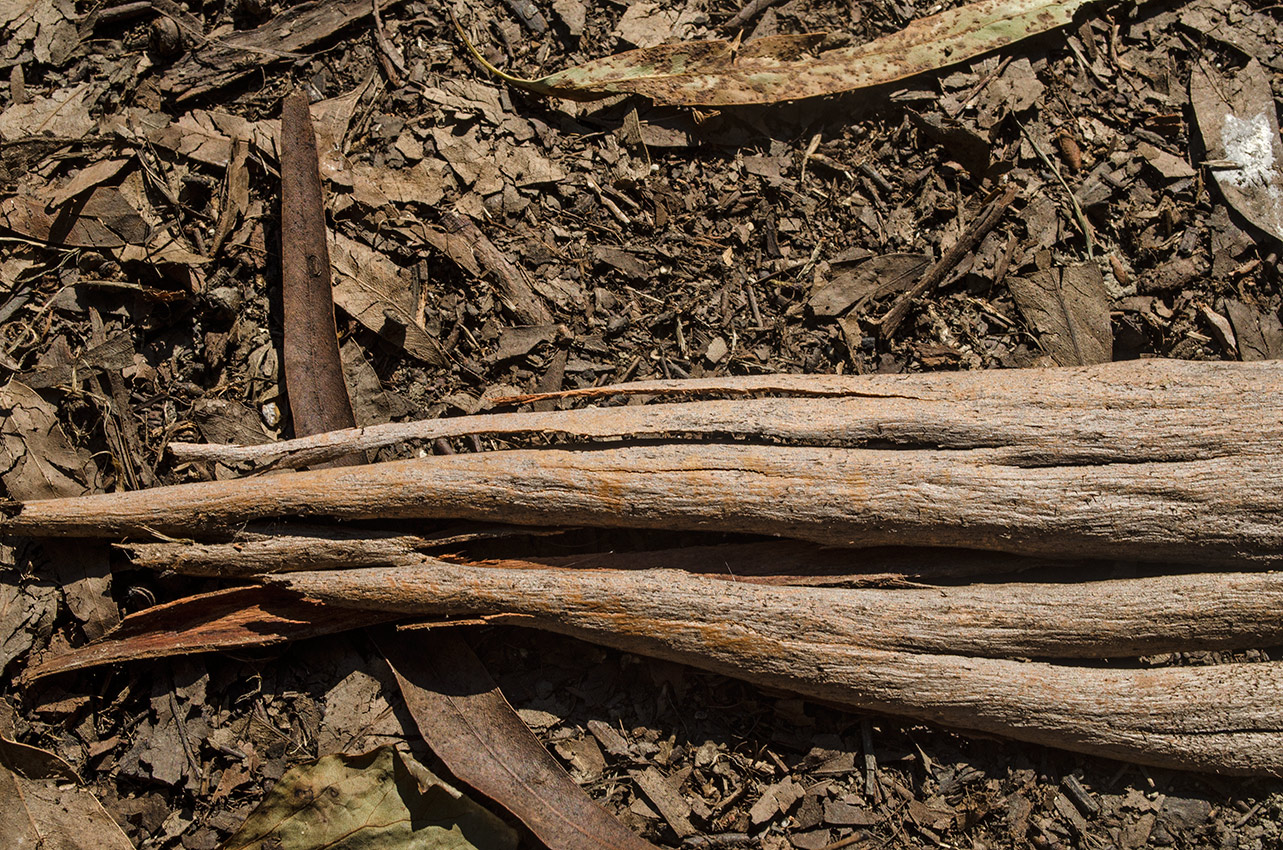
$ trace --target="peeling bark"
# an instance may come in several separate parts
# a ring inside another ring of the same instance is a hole
[[[913,591],[842,591],[842,603],[831,590],[764,588],[710,581],[671,572],[616,574],[576,571],[505,570],[434,563],[431,569],[415,567],[300,573],[272,578],[273,582],[327,601],[391,611],[422,614],[508,612],[532,615],[531,625],[625,650],[660,657],[825,701],[1151,765],[1237,774],[1283,775],[1283,662],[1147,669],[1124,669],[979,656],[985,655],[1055,654],[1095,643],[1097,651],[1135,652],[1150,647],[1199,644],[1187,627],[1194,618],[1209,638],[1258,604],[1258,623],[1274,636],[1281,578],[1271,575],[1170,577],[1054,587],[1016,585]],[[910,613],[888,606],[888,595],[916,596]]]
[[[1011,463],[1037,465],[1191,459],[1237,453],[1275,451],[1283,440],[1282,369],[1277,363],[1244,364],[1149,360],[1082,368],[860,376],[780,375],[676,381],[655,381],[508,399],[514,403],[570,397],[607,398],[614,395],[774,395],[778,398],[756,398],[548,412],[493,414],[375,425],[257,446],[174,443],[168,449],[178,459],[296,468],[324,461],[354,450],[371,450],[406,442],[478,434],[513,437],[543,435],[564,440],[605,440],[613,438],[685,438],[707,441],[750,438],[804,445],[943,449],[1006,448]]]

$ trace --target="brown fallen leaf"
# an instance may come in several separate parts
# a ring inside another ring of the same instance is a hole
[[[93,462],[87,453],[76,450],[68,440],[58,420],[56,407],[42,398],[31,388],[16,381],[11,381],[0,388],[0,458],[3,462],[0,479],[10,497],[21,500],[81,495],[87,491],[86,482],[95,480]]]
[[[1092,365],[1111,361],[1113,340],[1109,312],[1110,302],[1099,266],[1090,262],[1038,271],[1025,277],[1011,279],[1009,285],[1017,306],[1037,332],[1041,346],[1056,365],[1065,366]]]
[[[12,740],[13,710],[7,702],[0,702],[0,834],[8,848],[56,848],[60,850],[135,850],[132,843],[89,790],[79,784],[79,778],[73,768],[55,754]]]
[[[50,96],[34,98],[23,104],[11,105],[0,112],[0,140],[9,141],[37,136],[49,136],[66,140],[81,139],[98,125],[88,110],[102,90],[90,83],[58,88]]]
[[[130,244],[143,244],[148,238],[148,225],[119,190],[111,187],[99,186],[85,197],[70,201],[53,213],[46,212],[44,199],[17,195],[0,202],[0,227],[6,227],[36,241],[75,247],[114,249]]]
[[[485,70],[513,85],[534,93],[586,101],[624,92],[645,95],[658,105],[717,106],[769,103],[833,94],[888,83],[962,62],[1067,24],[1088,0],[983,0],[913,21],[901,31],[861,45],[818,52],[826,38],[824,33],[770,36],[743,44],[719,40],[654,46],[607,57],[537,79],[525,79],[502,72],[486,60],[469,41],[456,20],[456,29],[474,58]]]
[[[307,94],[298,91],[285,98],[282,108],[281,151],[281,254],[284,331],[283,360],[290,409],[296,434],[303,436],[356,425],[344,380],[338,345],[325,217],[315,138],[311,123]],[[330,465],[346,465],[358,460],[354,457],[333,460]]]
[[[117,662],[160,658],[203,652],[265,646],[382,623],[394,618],[375,612],[340,607],[305,599],[276,589],[256,586],[226,589],[194,596],[159,605],[126,617],[119,626],[99,640],[63,654],[48,658],[27,670],[23,677],[29,682],[55,674]]]
[[[334,303],[359,322],[408,354],[434,366],[445,365],[449,359],[438,341],[421,323],[411,289],[403,282],[399,267],[385,256],[358,241],[336,233],[333,239]]]
[[[395,674],[407,706],[427,742],[458,779],[506,807],[552,850],[655,850],[654,846],[638,837],[600,807],[573,780],[523,723],[466,642],[450,630],[432,635],[432,652],[426,652],[404,636],[384,636],[377,641]]]
[[[1283,146],[1269,72],[1253,59],[1243,70],[1233,75],[1224,75],[1205,61],[1197,63],[1191,74],[1190,96],[1213,175],[1228,204],[1249,222],[1276,239],[1283,242]]]

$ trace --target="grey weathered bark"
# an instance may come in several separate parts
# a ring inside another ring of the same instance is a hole
[[[899,376],[897,380],[757,378],[757,386],[791,386],[810,393],[845,393],[802,411],[799,399],[777,400],[770,430],[763,408],[746,417],[730,403],[702,415],[699,432],[718,434],[722,442],[676,438],[657,444],[618,444],[431,457],[355,468],[183,485],[139,492],[24,503],[0,533],[97,536],[167,534],[184,537],[223,531],[263,517],[298,515],[351,519],[403,517],[458,518],[532,525],[589,525],[763,533],[843,546],[916,545],[957,547],[1052,557],[1096,557],[1207,565],[1277,564],[1283,554],[1283,415],[1280,365],[1138,361],[1085,369],[980,372],[965,377]],[[728,439],[740,434],[822,444],[784,445]],[[652,432],[617,420],[614,429],[628,434]],[[635,407],[637,418],[665,414]]]
[[[983,657],[1007,653],[1050,655],[1058,648],[1079,647],[1108,634],[1122,653],[1175,642],[1161,632],[1203,617],[1203,604],[1216,605],[1206,623],[1213,631],[1231,625],[1245,605],[1262,598],[1259,623],[1274,635],[1280,579],[1266,574],[1133,580],[1100,586],[1005,586],[993,590],[993,599],[977,603],[978,588],[878,592],[844,591],[844,599],[868,597],[864,602],[835,602],[832,590],[764,588],[710,581],[673,572],[608,574],[565,570],[511,570],[433,563],[432,568],[406,567],[287,574],[272,581],[319,598],[394,611],[441,614],[505,611],[533,615],[532,625],[626,650],[669,659],[822,700],[1153,765],[1229,773],[1283,775],[1283,662],[1147,669],[1120,669]],[[919,594],[912,614],[884,608],[890,594]],[[1233,598],[1213,599],[1222,580]],[[882,629],[884,616],[896,624]]]
[[[1005,447],[1010,462],[1027,465],[1193,459],[1242,452],[1276,451],[1283,436],[1283,409],[1277,400],[1283,389],[1283,369],[1276,363],[1248,364],[1147,360],[1085,368],[858,376],[782,375],[637,383],[550,395],[555,396],[766,394],[784,397],[547,412],[494,414],[368,426],[257,446],[175,443],[168,447],[175,458],[296,468],[331,459],[346,452],[472,434],[601,440],[614,437],[715,439],[756,437],[797,444],[858,447],[968,449]]]

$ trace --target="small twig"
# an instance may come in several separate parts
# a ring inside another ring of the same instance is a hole
[[[394,87],[401,87],[409,76],[409,72],[400,53],[390,42],[385,32],[380,9],[380,0],[372,0],[372,11],[375,38],[380,50],[380,57],[385,71]]]
[[[901,294],[878,322],[882,339],[886,339],[893,335],[906,316],[913,303],[925,293],[939,285],[956,265],[968,254],[974,250],[999,221],[1018,193],[1018,187],[1009,186],[1005,193],[983,210],[958,239],[913,287]]]

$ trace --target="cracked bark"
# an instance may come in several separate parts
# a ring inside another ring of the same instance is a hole
[[[840,546],[913,545],[975,549],[1048,557],[1088,557],[1217,566],[1278,564],[1283,553],[1283,412],[1279,404],[1280,364],[1136,362],[1082,370],[978,373],[965,381],[903,375],[893,399],[841,398],[827,417],[817,408],[797,417],[799,399],[775,400],[774,432],[856,445],[793,445],[670,438],[664,442],[599,444],[431,457],[352,468],[173,486],[137,492],[25,503],[0,529],[11,534],[103,536],[164,534],[186,538],[226,531],[254,519],[286,515],[354,519],[413,517],[495,521],[533,526],[578,525],[722,531],[775,535]],[[734,416],[734,405],[697,409],[705,419]],[[667,414],[640,407],[636,422]],[[725,434],[741,432],[730,420],[712,430]],[[868,402],[868,410],[855,417],[848,405]]]

